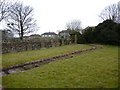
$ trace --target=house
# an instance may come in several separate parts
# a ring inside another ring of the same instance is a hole
[[[70,36],[69,31],[67,30],[63,30],[61,31],[60,31],[58,35],[61,37],[62,37],[66,38]]]
[[[61,37],[68,38],[70,37],[70,33],[69,35],[70,31],[71,30],[64,30],[60,31],[58,35]],[[81,35],[83,33],[81,29],[79,32]]]
[[[57,34],[53,32],[48,32],[44,33],[40,36],[45,37],[54,37],[52,38],[57,37]]]
[[[2,40],[14,38],[14,37],[13,33],[9,30],[0,30],[0,40]]]
[[[42,37],[38,34],[33,34],[29,36],[29,38],[33,38]]]
[[[81,29],[81,34],[85,33],[87,29],[88,30],[90,28],[92,28],[93,31],[95,27],[96,26],[89,26],[87,27],[82,30]]]

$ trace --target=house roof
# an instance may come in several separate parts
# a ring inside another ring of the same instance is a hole
[[[63,30],[58,33],[69,33],[69,31],[67,30]]]
[[[29,36],[32,37],[36,37],[34,36],[40,37],[40,35],[38,34],[33,34]]]
[[[45,33],[41,34],[43,35],[58,35],[56,33],[52,32],[47,32]]]

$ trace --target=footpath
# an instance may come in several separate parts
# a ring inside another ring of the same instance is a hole
[[[49,63],[55,62],[58,61],[67,59],[75,57],[76,55],[80,55],[81,54],[90,52],[98,49],[102,49],[103,47],[93,45],[89,44],[86,44],[92,47],[87,49],[81,50],[80,50],[69,53],[57,56],[56,56],[49,58],[41,60],[30,62],[24,64],[16,65],[8,67],[2,68],[1,72],[0,73],[0,77],[6,76],[14,73],[21,72],[35,68],[40,67]]]

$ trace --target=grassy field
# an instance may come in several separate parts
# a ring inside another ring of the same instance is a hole
[[[72,58],[61,61],[54,62],[34,69],[23,72],[18,73],[3,77],[3,86],[7,88],[117,88],[118,86],[118,48],[115,46],[109,46],[103,45],[104,47],[105,48],[101,49],[95,51],[82,54]],[[66,46],[66,48],[68,47],[70,46]]]
[[[82,45],[77,44],[75,45],[69,45],[58,47],[46,49],[37,50],[22,52],[13,53],[3,54],[2,57],[2,65],[3,67],[8,66],[19,64],[21,64],[32,61],[44,59],[49,58],[54,56],[63,54],[71,52],[78,50],[89,48],[91,47],[86,45],[80,44]]]

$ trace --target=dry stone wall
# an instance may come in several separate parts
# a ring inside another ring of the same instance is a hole
[[[19,40],[8,40],[2,41],[2,53],[8,53],[15,52],[19,52],[31,50],[38,50],[44,48],[57,47],[57,46],[66,45],[70,44],[68,40],[62,42],[65,42],[62,44],[63,43],[58,39],[31,39],[29,40],[21,40],[23,41]]]

